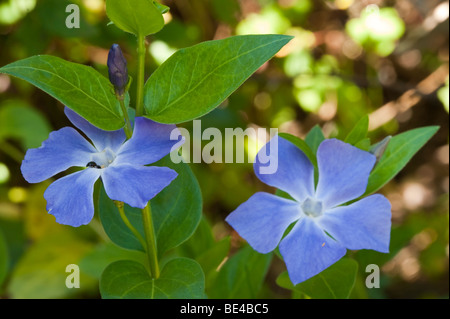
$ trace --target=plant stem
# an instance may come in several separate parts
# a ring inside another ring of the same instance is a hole
[[[145,235],[147,243],[147,253],[151,274],[154,279],[157,279],[160,275],[160,271],[158,262],[156,240],[155,233],[153,223],[150,202],[146,206],[142,211],[143,219]]]
[[[128,227],[140,242],[143,248],[145,249],[146,247],[146,243],[142,236],[141,235],[133,226],[127,217],[124,211],[124,203],[119,201],[114,201],[115,204],[119,211],[121,217],[126,226]]]
[[[128,114],[126,106],[125,108],[124,100],[124,96],[122,95],[120,96],[116,94],[116,96],[119,102],[122,112],[124,115],[126,124],[124,128],[125,133],[127,137],[127,139],[130,139],[132,135],[133,130],[132,129],[131,123]]]
[[[144,100],[143,93],[144,87],[145,65],[145,57],[146,53],[145,42],[145,36],[138,35],[138,47],[137,51],[138,55],[137,86],[136,105],[136,116],[143,116],[143,98]]]

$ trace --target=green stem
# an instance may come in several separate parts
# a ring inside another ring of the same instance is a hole
[[[160,271],[158,262],[156,240],[155,233],[153,223],[151,210],[150,201],[142,211],[144,226],[145,235],[147,243],[147,253],[151,274],[154,279],[157,279],[160,275]]]
[[[127,109],[125,106],[124,100],[124,96],[122,95],[123,96],[116,95],[117,98],[119,102],[122,112],[124,115],[126,124],[124,130],[127,137],[129,139],[131,138],[133,130],[132,129],[131,123],[128,114]]]
[[[128,227],[140,242],[143,248],[145,249],[146,247],[146,243],[142,236],[141,235],[133,226],[127,217],[124,211],[124,203],[119,201],[114,201],[115,204],[119,211],[121,217],[126,226]]]
[[[138,47],[137,51],[138,55],[137,86],[136,105],[136,116],[142,116],[144,113],[143,106],[143,102],[144,98],[143,95],[144,87],[145,65],[145,57],[146,53],[145,42],[145,36],[138,35]]]

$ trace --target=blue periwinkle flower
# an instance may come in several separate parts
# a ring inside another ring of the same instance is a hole
[[[128,77],[127,62],[118,44],[113,44],[109,52],[107,62],[109,78],[110,81],[114,86],[116,93],[120,96],[125,93],[125,89],[128,83],[129,79]]]
[[[29,183],[37,183],[45,180],[72,167],[82,167],[83,169],[56,180],[45,191],[44,196],[47,201],[47,209],[49,213],[55,216],[58,223],[69,225],[76,227],[90,222],[94,214],[93,191],[95,182],[101,177],[106,193],[111,199],[124,202],[133,207],[144,208],[148,202],[177,177],[177,173],[168,167],[144,166],[154,163],[169,153],[177,141],[170,140],[171,131],[178,128],[174,125],[159,124],[143,117],[136,117],[134,130],[131,138],[126,141],[124,130],[110,131],[104,131],[94,126],[67,107],[65,113],[71,122],[91,140],[92,144],[73,128],[65,127],[57,131],[52,132],[47,140],[42,143],[41,147],[28,150],[22,163],[21,170],[24,177]]]
[[[342,205],[363,195],[367,186],[369,175],[376,161],[376,156],[336,139],[323,140],[317,151],[319,177],[317,187],[314,182],[314,167],[302,151],[293,144],[282,138],[276,136],[260,150],[254,165],[255,173],[262,182],[288,193],[293,199],[287,199],[264,192],[256,193],[229,215],[226,220],[255,250],[261,253],[272,252],[279,244],[279,250],[286,264],[291,281],[295,284],[302,282],[321,272],[336,262],[346,254],[347,249],[353,250],[370,249],[387,253],[389,248],[391,221],[391,205],[385,197],[379,194],[371,195],[347,205]],[[260,153],[266,154],[274,138],[278,141],[278,154],[270,154],[270,161],[278,160],[278,170],[272,174],[261,174]],[[284,233],[293,222],[293,227],[283,239]]]

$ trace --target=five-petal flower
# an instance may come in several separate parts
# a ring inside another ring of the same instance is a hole
[[[279,244],[279,250],[284,259],[291,281],[295,284],[302,282],[319,273],[333,264],[345,255],[347,250],[371,249],[382,252],[388,252],[389,248],[391,221],[391,207],[389,202],[384,196],[377,194],[369,196],[347,205],[342,205],[363,195],[367,186],[369,175],[376,161],[376,156],[336,139],[323,140],[317,151],[319,178],[316,188],[314,178],[314,167],[302,151],[293,144],[278,136],[274,136],[278,143],[278,154],[270,154],[270,162],[278,160],[278,170],[272,174],[261,174],[260,153],[267,154],[271,141],[260,150],[254,165],[255,173],[262,182],[288,193],[293,199],[287,199],[264,192],[256,193],[229,215],[226,220],[255,250],[261,253],[272,252]],[[283,236],[289,226],[294,223],[293,227],[285,237]]]
[[[172,147],[179,141],[169,140],[172,130],[177,129],[175,125],[160,124],[143,117],[136,117],[134,130],[131,138],[127,140],[123,130],[111,131],[104,131],[94,126],[71,110],[66,107],[65,113],[69,120],[91,140],[92,144],[73,128],[65,127],[57,131],[52,132],[47,140],[38,148],[28,150],[22,163],[21,170],[24,177],[29,183],[37,183],[45,180],[71,167],[84,167],[81,171],[70,174],[55,181],[45,191],[44,196],[47,201],[47,209],[49,213],[55,216],[58,223],[69,225],[76,227],[90,222],[94,215],[93,192],[95,182],[101,177],[106,193],[111,199],[124,202],[133,207],[144,208],[150,200],[171,183],[178,176],[175,171],[167,167],[145,166],[153,163],[170,153]]]

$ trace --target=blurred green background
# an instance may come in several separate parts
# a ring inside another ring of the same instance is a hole
[[[349,252],[361,265],[352,298],[448,298],[449,174],[448,114],[449,2],[433,0],[424,1],[406,0],[391,1],[373,0],[167,0],[163,3],[172,9],[165,16],[166,26],[160,33],[148,38],[147,76],[176,50],[202,41],[252,33],[276,33],[294,35],[294,39],[247,81],[217,109],[202,118],[202,128],[271,127],[302,137],[315,125],[320,125],[327,137],[343,138],[363,115],[370,114],[370,136],[373,143],[385,137],[426,125],[440,125],[441,129],[396,178],[380,191],[392,202],[393,224],[390,254],[369,251]],[[0,74],[0,298],[98,298],[98,278],[104,266],[115,257],[115,248],[108,241],[96,216],[91,224],[77,228],[55,224],[53,216],[46,214],[43,192],[51,181],[33,185],[26,183],[20,172],[20,164],[27,149],[38,147],[51,131],[70,125],[59,102],[26,82]],[[0,66],[37,54],[48,54],[91,66],[107,76],[106,61],[109,47],[118,42],[127,57],[130,74],[134,77],[136,71],[135,38],[108,24],[103,0],[0,0]],[[257,180],[250,164],[190,164],[200,183],[204,200],[204,214],[217,241],[231,235],[231,255],[244,241],[223,221],[226,216],[256,191],[274,191]],[[290,298],[290,292],[275,285],[275,278],[286,268],[281,261],[273,259],[259,297],[272,298]],[[64,284],[66,276],[65,267],[73,263],[82,265],[81,289],[67,289]],[[367,264],[378,264],[382,272],[380,289],[364,288],[365,268]],[[81,29],[65,28],[66,6],[71,3],[78,4],[81,10]],[[191,130],[191,122],[180,125]]]

